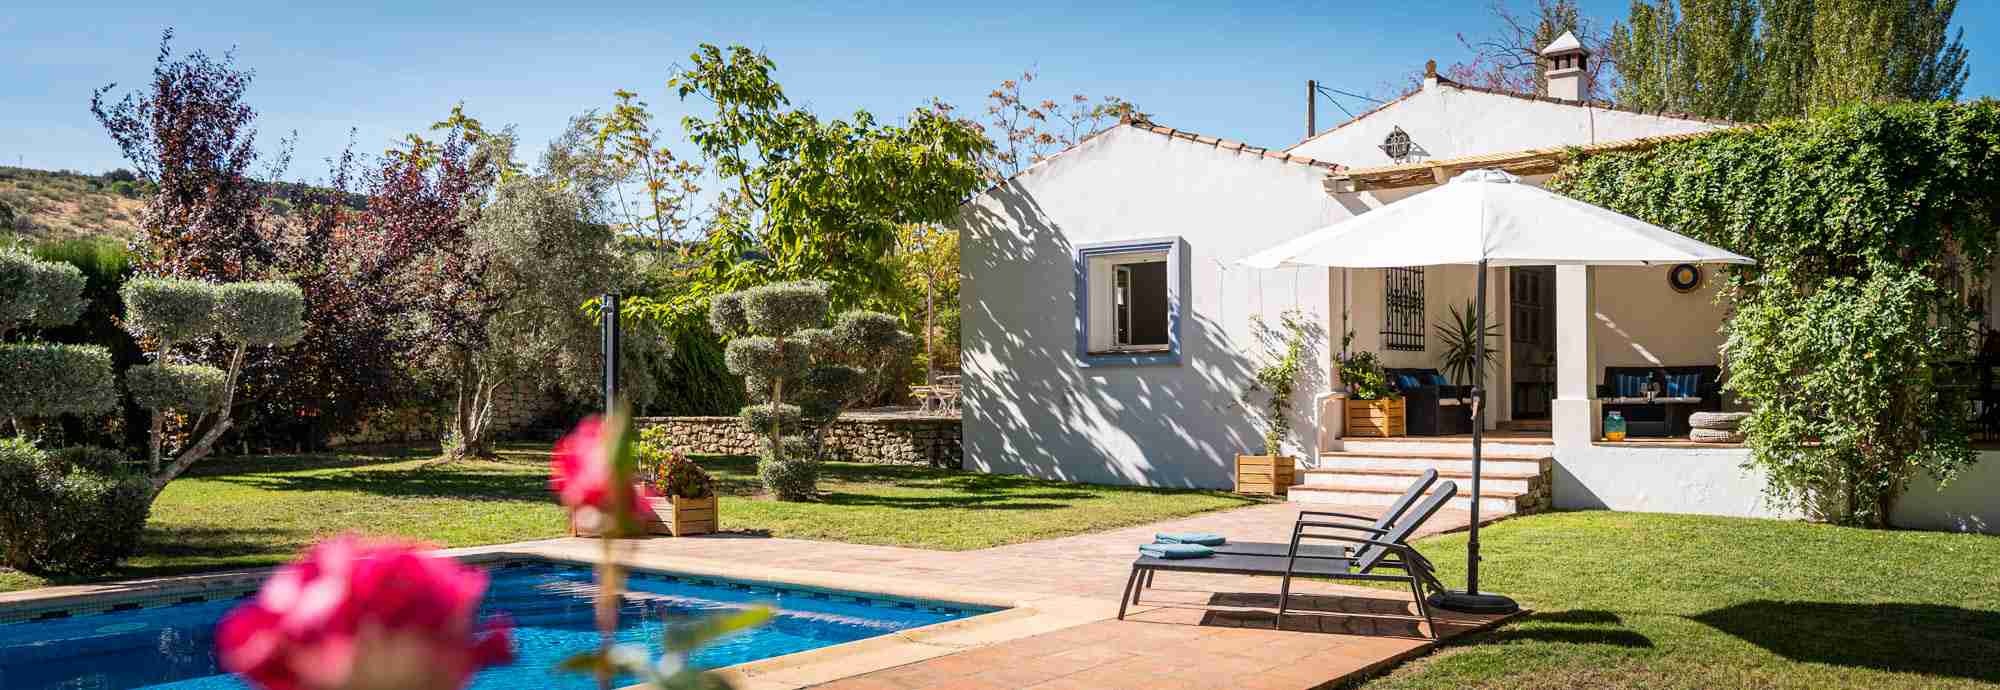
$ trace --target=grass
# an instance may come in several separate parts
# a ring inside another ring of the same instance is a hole
[[[1581,512],[1519,517],[1482,529],[1482,589],[1511,594],[1535,613],[1499,630],[1466,638],[1362,685],[1370,690],[1453,688],[1803,688],[2000,687],[2000,537],[1854,529],[1795,522],[1631,513]],[[1445,581],[1462,584],[1466,537],[1461,533],[1423,540],[1419,548],[1449,572]]]
[[[450,548],[564,536],[564,515],[547,491],[547,445],[516,445],[503,448],[498,459],[437,466],[430,463],[436,448],[398,448],[369,452],[206,460],[169,486],[156,503],[138,554],[105,579],[144,577],[277,564],[321,536],[351,530],[418,538]],[[696,458],[720,480],[722,529],[771,536],[952,550],[973,549],[1119,527],[1248,504],[1254,500],[1219,492],[1097,486],[914,467],[825,462],[819,502],[782,503],[762,498],[752,458],[711,456]],[[0,592],[67,583],[0,568]]]

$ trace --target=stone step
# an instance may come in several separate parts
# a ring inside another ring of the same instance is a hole
[[[1303,471],[1301,485],[1314,487],[1338,485],[1369,486],[1402,492],[1424,471],[1420,467],[1385,469],[1324,469]],[[1524,493],[1533,491],[1543,478],[1539,471],[1498,471],[1487,465],[1481,472],[1481,488],[1483,492],[1509,492]],[[1464,490],[1470,490],[1471,471],[1439,470],[1440,479],[1454,481]]]
[[[1430,454],[1361,452],[1346,452],[1324,453],[1317,457],[1316,470],[1406,470],[1414,474],[1427,468],[1436,469],[1441,473],[1465,473],[1469,478],[1472,462],[1469,454],[1434,453]],[[1554,461],[1547,454],[1483,453],[1481,467],[1487,477],[1495,473],[1540,474]]]
[[[1337,485],[1292,486],[1288,495],[1291,502],[1305,504],[1345,505],[1370,507],[1391,505],[1401,496],[1401,490],[1386,490],[1363,486]],[[1483,488],[1482,495],[1479,501],[1483,519],[1489,516],[1511,515],[1530,508],[1535,494],[1508,492],[1499,492]],[[1447,508],[1467,511],[1471,510],[1472,500],[1461,487],[1461,492],[1446,503]]]
[[[1328,451],[1337,452],[1409,454],[1464,454],[1469,456],[1471,445],[1470,440],[1458,437],[1446,438],[1423,437],[1371,438],[1350,438],[1338,439]],[[1553,442],[1489,439],[1482,444],[1483,454],[1515,454],[1547,456],[1554,454]]]

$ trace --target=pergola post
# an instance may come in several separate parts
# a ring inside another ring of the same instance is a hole
[[[1556,280],[1556,336],[1557,394],[1551,410],[1553,437],[1558,447],[1588,446],[1598,438],[1601,403],[1595,399],[1595,374],[1597,362],[1591,336],[1594,307],[1593,268],[1582,265],[1560,265],[1555,268]]]

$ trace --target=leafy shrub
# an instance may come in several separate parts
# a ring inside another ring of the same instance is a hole
[[[131,467],[130,459],[123,451],[96,446],[73,446],[48,452],[49,459],[58,467],[69,468],[73,471],[82,471],[106,475],[125,475]]]
[[[213,410],[221,404],[226,384],[227,373],[214,367],[198,365],[142,365],[129,368],[125,374],[127,388],[136,404],[149,410],[176,410],[192,413]]]
[[[81,271],[69,264],[39,260],[27,253],[15,250],[0,251],[0,332],[17,323],[30,323],[52,327],[70,324],[82,310],[85,280]]]
[[[4,202],[0,202],[0,230],[12,230],[16,229],[16,213],[12,206]]]
[[[1340,380],[1346,385],[1350,396],[1360,400],[1388,399],[1397,397],[1396,391],[1389,385],[1386,373],[1375,352],[1362,351],[1342,355],[1337,362]]]
[[[131,183],[137,181],[138,177],[135,172],[125,168],[118,168],[104,174],[102,179],[115,183]]]
[[[810,500],[816,497],[816,485],[818,477],[818,463],[805,454],[801,453],[787,456],[781,459],[761,458],[759,465],[759,476],[767,491],[780,501],[793,501]]]
[[[304,300],[300,287],[286,281],[227,283],[217,289],[216,325],[227,340],[254,346],[289,345],[297,343],[303,334]]]
[[[137,335],[162,339],[169,342],[183,342],[209,334],[215,327],[218,290],[214,285],[197,281],[148,278],[128,281],[121,291],[127,310],[127,326]]]
[[[743,292],[732,292],[714,296],[710,299],[709,322],[715,332],[724,335],[744,334],[749,328],[743,302]]]
[[[135,551],[152,503],[151,487],[143,477],[119,473],[104,473],[63,463],[21,439],[0,440],[0,536],[7,565],[35,574],[88,575],[106,572]],[[63,451],[67,458],[80,453]]]
[[[637,448],[639,466],[644,476],[664,495],[693,499],[706,498],[714,494],[712,477],[681,450],[673,447],[664,427],[654,426],[642,430]]]
[[[109,351],[100,346],[39,343],[0,343],[0,418],[29,417],[49,417],[64,414],[90,415],[106,412],[117,404],[117,390]]]
[[[790,378],[800,375],[809,365],[808,348],[799,343],[787,343],[783,348],[775,338],[761,336],[749,337],[740,337],[730,341],[725,349],[725,362],[731,371],[743,372],[747,375],[753,373],[765,378]]]
[[[780,429],[787,431],[795,430],[799,425],[801,417],[800,409],[797,405],[785,404],[758,403],[746,406],[739,412],[739,417],[748,428],[761,433],[767,433],[775,420]]]
[[[754,333],[782,335],[817,326],[826,319],[830,306],[827,287],[824,283],[808,281],[761,286],[743,291],[741,299],[744,318],[749,330]]]

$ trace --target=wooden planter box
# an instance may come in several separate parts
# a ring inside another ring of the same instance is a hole
[[[1345,400],[1345,435],[1351,437],[1386,437],[1405,436],[1406,430],[1405,400],[1399,397],[1391,399],[1359,400],[1350,398]]]
[[[718,529],[718,497],[713,495],[707,498],[693,499],[677,497],[649,498],[656,519],[648,526],[653,534],[670,534],[676,537],[712,533]]]
[[[651,509],[645,512],[641,535],[647,534],[683,536],[712,533],[717,530],[718,516],[718,496],[711,496],[703,499],[691,499],[675,497],[645,498]],[[595,537],[599,535],[594,526],[579,525],[573,518],[570,523],[571,536]]]
[[[1295,478],[1295,459],[1288,456],[1265,456],[1237,455],[1236,460],[1236,492],[1244,494],[1267,495],[1277,496],[1286,495]]]

